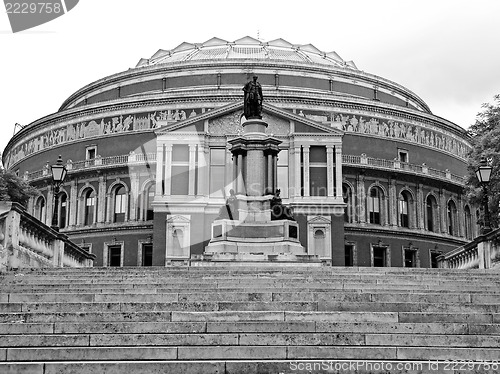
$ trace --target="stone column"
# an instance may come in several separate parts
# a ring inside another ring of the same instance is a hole
[[[307,145],[303,147],[303,153],[304,173],[304,196],[309,198],[310,194],[310,180],[309,159],[310,147],[311,146]]]
[[[171,181],[172,176],[171,172],[172,158],[172,144],[166,144],[165,147],[165,158],[164,173],[165,189],[165,193],[163,193],[167,196],[171,196],[171,187],[172,179]]]
[[[440,214],[439,213],[440,223],[441,228],[440,231],[442,233],[448,233],[447,222],[447,212],[446,197],[445,197],[443,189],[440,189],[439,192],[439,203],[438,201],[439,206],[438,210]]]
[[[273,169],[273,155],[270,153],[268,153],[267,156],[267,176],[266,187],[274,191],[273,186],[273,180],[274,176]]]
[[[396,188],[396,180],[395,180],[391,178],[389,181],[389,224],[393,226],[398,226],[398,198]]]
[[[130,176],[131,192],[129,195],[130,201],[130,205],[129,221],[137,221],[139,217],[138,216],[139,201],[141,194],[139,183],[139,175],[133,171]]]
[[[336,182],[336,195],[337,199],[343,200],[342,199],[342,148],[340,145],[336,145],[335,148],[335,160]]]
[[[107,211],[106,215],[105,220],[106,223],[110,223],[112,222],[112,218],[114,214],[113,209],[114,211],[114,201],[112,201],[112,197],[113,197],[111,193],[107,193],[104,195],[99,195],[97,201],[98,199],[98,207],[99,211],[104,204],[107,206]],[[105,202],[106,202],[108,203],[106,205]]]
[[[419,183],[418,185],[417,183],[416,201],[416,208],[417,224],[417,228],[421,230],[425,229],[425,219],[424,212],[426,208],[426,205],[423,198],[423,185]]]
[[[364,175],[358,175],[356,179],[357,190],[356,199],[356,203],[355,212],[358,222],[362,224],[366,224],[366,197],[365,184]]]
[[[273,179],[272,188],[274,192],[277,188],[278,184],[278,159],[277,155],[273,155],[272,157],[273,173]]]
[[[164,166],[163,162],[164,158],[164,147],[161,143],[157,145],[156,160],[156,180],[155,195],[160,197],[163,193],[163,188],[162,188],[164,181]]]
[[[232,172],[233,172],[231,164],[232,160],[232,154],[230,150],[230,146],[226,147],[226,151],[225,172],[225,181],[224,188],[228,185],[232,185],[234,181],[234,176],[233,178]]]
[[[295,148],[294,146],[294,160],[295,166],[294,170],[295,176],[294,180],[295,182],[295,196],[297,197],[301,197],[302,193],[301,192],[301,181],[302,177],[301,162],[301,148],[300,146],[296,146]]]
[[[458,208],[457,206],[458,211],[457,215],[458,221],[458,236],[463,237],[465,237],[465,219],[464,204],[461,193],[458,196]]]
[[[334,159],[334,147],[330,145],[326,147],[327,157],[327,197],[331,197],[335,196],[335,189],[336,173],[338,168]]]
[[[188,195],[193,196],[195,195],[195,186],[196,174],[195,176],[196,170],[196,145],[190,144],[189,147],[189,178]]]
[[[76,180],[71,180],[70,183],[69,209],[69,221],[68,225],[71,227],[76,225],[77,223],[77,212],[78,208],[77,203],[77,195],[78,193]]]
[[[236,186],[236,193],[240,193],[238,192],[244,193],[245,191],[245,187],[243,177],[243,165],[244,163],[243,158],[243,154],[239,153],[238,152],[236,163],[237,161],[237,165]]]
[[[104,204],[106,197],[106,181],[104,176],[99,176],[99,180],[97,198],[96,200],[98,201],[96,216],[97,214],[97,222],[100,223],[104,223],[106,219],[106,215],[105,204]],[[107,204],[110,205],[112,204]]]
[[[53,186],[48,186],[47,192],[46,209],[45,221],[43,223],[47,224],[45,225],[51,226],[52,222],[53,213],[54,207],[54,190]]]
[[[265,159],[262,155],[262,151],[259,149],[251,149],[247,151],[246,158],[246,168],[245,172],[246,178],[246,191],[249,196],[262,196],[264,191],[265,179]]]

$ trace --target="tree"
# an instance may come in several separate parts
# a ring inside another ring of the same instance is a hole
[[[495,95],[492,103],[486,103],[482,105],[482,111],[477,115],[475,124],[468,129],[468,133],[472,138],[472,143],[473,149],[469,156],[468,167],[469,172],[466,183],[466,192],[468,200],[475,205],[481,206],[483,195],[483,191],[475,174],[482,158],[485,157],[493,168],[488,188],[489,208],[492,227],[498,227],[500,210],[499,208],[500,198],[500,94]]]
[[[22,204],[25,208],[30,197],[39,195],[38,190],[32,186],[27,182],[10,171],[0,168],[0,200],[7,201],[17,202]]]

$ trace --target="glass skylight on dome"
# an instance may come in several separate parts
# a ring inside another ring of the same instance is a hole
[[[182,61],[242,59],[253,60],[292,61],[303,63],[309,63],[326,65],[338,67],[347,67],[358,70],[354,64],[346,64],[344,60],[334,52],[324,53],[311,44],[299,45],[294,45],[283,39],[276,39],[268,42],[264,42],[247,36],[239,39],[233,42],[229,42],[219,38],[212,38],[203,43],[190,43],[184,42],[172,50],[161,50],[156,53],[149,59],[141,59],[136,67],[140,67],[172,63]]]

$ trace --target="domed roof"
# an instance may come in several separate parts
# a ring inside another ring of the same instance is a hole
[[[358,70],[353,61],[345,61],[335,52],[325,52],[321,51],[311,44],[302,45],[292,44],[287,41],[280,38],[267,42],[263,42],[248,36],[231,42],[214,37],[201,44],[184,42],[172,50],[158,50],[150,59],[141,59],[135,68],[186,61],[215,60],[249,60],[247,59],[278,61],[295,61],[299,63],[319,64],[337,67],[349,68]]]

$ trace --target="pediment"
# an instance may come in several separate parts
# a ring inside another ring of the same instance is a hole
[[[158,135],[175,132],[190,132],[203,129],[207,133],[214,136],[221,135],[240,135],[243,131],[242,123],[243,109],[243,101],[238,101],[222,107],[214,109],[197,116],[159,128],[154,132]],[[267,134],[280,135],[289,135],[292,131],[292,122],[295,126],[294,133],[322,133],[341,136],[343,135],[343,131],[315,121],[306,117],[298,115],[286,110],[264,103],[262,113],[263,120],[268,123]]]

